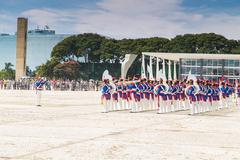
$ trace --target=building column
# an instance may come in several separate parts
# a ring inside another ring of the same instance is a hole
[[[178,62],[174,61],[174,80],[177,80],[177,74],[176,63]]]
[[[171,76],[172,78],[171,73],[171,60],[169,60],[168,65],[168,80],[172,80],[172,79]]]
[[[156,80],[159,80],[159,59],[160,58],[156,57]]]
[[[149,59],[150,57],[149,65],[150,63],[150,67],[149,78],[151,81],[154,77],[153,76],[153,69],[152,64],[153,66],[152,59],[154,57],[150,56]]]
[[[141,78],[146,78],[145,67],[145,56],[146,55],[142,54],[142,61],[141,74]]]
[[[166,75],[165,64],[165,59],[161,59],[163,60],[162,66],[163,65],[162,69],[163,71],[162,72],[165,79]]]

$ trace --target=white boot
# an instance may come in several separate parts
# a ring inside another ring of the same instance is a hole
[[[36,93],[36,106],[41,106],[41,93],[42,91],[41,90],[37,90]]]
[[[195,114],[195,104],[194,103],[190,103],[190,114],[193,115]]]
[[[113,103],[113,107],[112,107],[114,111],[117,111],[118,107],[118,101],[114,100]]]
[[[163,113],[162,103],[159,103],[158,108],[157,106],[158,112],[158,114]]]
[[[137,102],[135,102],[133,106],[132,104],[131,112],[135,113],[137,110]]]
[[[167,101],[166,100],[162,100],[162,106],[161,104],[162,112],[163,113],[167,113]]]
[[[104,109],[103,113],[108,113],[109,112],[109,108],[110,100],[104,100]]]

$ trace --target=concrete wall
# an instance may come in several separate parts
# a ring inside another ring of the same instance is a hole
[[[21,77],[26,76],[26,57],[27,39],[28,21],[26,18],[18,18],[17,23],[17,31],[16,48],[16,80],[20,79]]]

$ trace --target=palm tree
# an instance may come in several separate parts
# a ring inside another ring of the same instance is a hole
[[[5,64],[4,70],[7,71],[12,71],[13,69],[12,68],[14,65],[10,62],[6,63]]]
[[[15,66],[11,63],[9,63],[11,62],[5,63],[5,66],[3,70],[2,70],[5,74],[4,78],[7,79],[14,79],[15,75],[15,70],[11,67]]]

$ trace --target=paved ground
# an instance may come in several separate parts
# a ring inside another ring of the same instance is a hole
[[[240,111],[235,108],[222,110],[218,112],[199,115],[197,116],[189,116],[187,112],[181,112],[157,115],[156,112],[130,113],[125,111],[108,113],[109,114],[99,113],[103,110],[99,104],[99,94],[95,92],[45,92],[43,99],[44,107],[34,107],[34,91],[0,91],[0,159],[33,160],[100,160],[104,159],[131,160],[163,160],[183,160],[187,159],[192,160],[202,159],[209,160],[236,160],[240,159]]]

